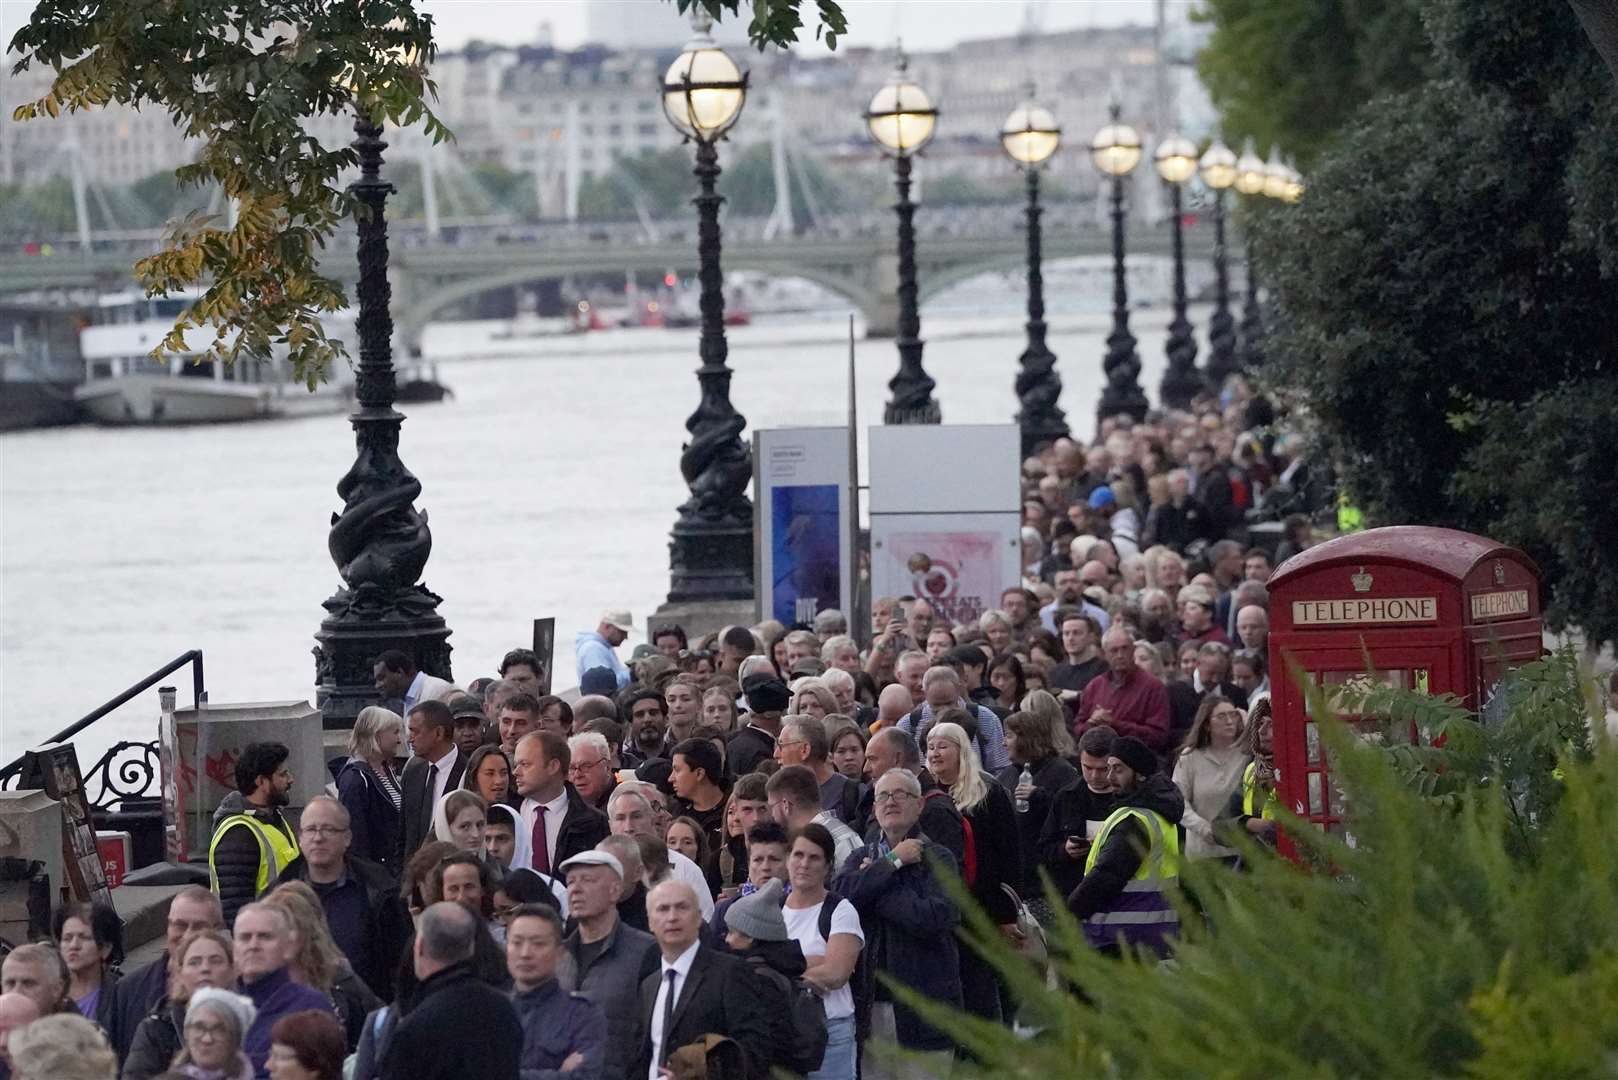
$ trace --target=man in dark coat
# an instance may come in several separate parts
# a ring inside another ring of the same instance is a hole
[[[512,869],[531,869],[549,876],[572,855],[591,849],[610,833],[607,815],[589,805],[566,780],[572,756],[566,740],[551,731],[536,731],[524,736],[518,741],[513,763],[513,788],[520,797],[519,824],[531,841],[525,850],[528,862],[514,861]]]
[[[218,898],[206,889],[195,885],[182,888],[171,900],[167,916],[164,953],[155,960],[130,972],[113,987],[111,1009],[108,1019],[108,1038],[122,1065],[127,1056],[138,1025],[167,998],[170,955],[176,951],[186,935],[195,930],[224,928],[223,914]]]
[[[1108,758],[1117,735],[1111,727],[1099,725],[1087,729],[1078,741],[1080,777],[1057,792],[1042,825],[1036,845],[1035,855],[1063,896],[1069,894],[1081,881],[1090,841],[1113,810],[1116,799],[1109,776]]]
[[[576,990],[601,1008],[607,1019],[607,1036],[601,1075],[609,1079],[628,1075],[640,1051],[643,1034],[640,1024],[640,984],[657,966],[657,946],[651,935],[626,924],[620,919],[616,904],[627,869],[614,854],[599,849],[574,856],[560,868],[567,881],[570,912],[577,928],[564,942],[575,963]],[[644,891],[642,895],[641,914],[644,919]],[[633,872],[639,876],[638,857]]]
[[[325,795],[311,799],[300,820],[301,855],[280,874],[279,882],[305,881],[320,898],[332,936],[356,973],[384,1003],[394,999],[393,974],[412,931],[408,912],[400,898],[398,885],[380,865],[349,854],[349,814],[342,804]]]
[[[653,1062],[663,1065],[674,1051],[711,1033],[725,1035],[742,1048],[747,1061],[747,1076],[761,1080],[769,1075],[774,1018],[770,1015],[767,999],[758,993],[756,979],[747,962],[704,945],[699,937],[701,914],[695,891],[683,882],[668,879],[655,887],[648,896],[649,917],[662,958],[658,970],[646,976],[641,986],[641,1017],[645,1036],[631,1078],[649,1076]]]
[[[741,684],[749,710],[746,723],[728,739],[727,757],[732,775],[739,777],[752,772],[761,761],[773,757],[783,715],[790,702],[790,693],[786,684],[768,673],[761,672],[748,675]]]
[[[896,767],[881,775],[875,785],[875,813],[881,836],[849,857],[836,880],[835,893],[855,904],[865,933],[866,976],[878,970],[934,1001],[962,1009],[962,990],[955,930],[961,921],[960,912],[943,891],[935,875],[956,874],[958,864],[948,850],[928,839],[920,827],[923,799],[920,782],[910,771]],[[954,1040],[893,998],[885,983],[874,980],[873,1037],[891,1039],[905,1049],[937,1056],[932,1072],[944,1076],[953,1057]]]
[[[569,1080],[601,1080],[607,1027],[604,1011],[585,995],[564,990],[556,976],[559,959],[565,955],[562,918],[554,907],[542,904],[522,904],[509,915],[505,955],[513,984],[513,1001],[524,1034],[520,1064],[522,1080],[550,1080],[564,1075]]]
[[[381,1059],[379,1080],[520,1080],[520,1057],[525,1036],[510,998],[475,978],[470,964],[475,936],[479,929],[475,918],[458,903],[441,902],[428,907],[419,920],[412,958],[418,985],[409,1008],[390,1037]]]
[[[402,867],[426,839],[431,837],[433,826],[432,814],[439,798],[461,786],[466,763],[455,744],[453,715],[443,701],[427,700],[414,705],[408,718],[408,730],[414,755],[406,765],[401,776],[401,818],[396,863]]]

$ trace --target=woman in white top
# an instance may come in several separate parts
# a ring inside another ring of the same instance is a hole
[[[835,844],[828,830],[812,822],[794,833],[788,856],[788,877],[791,887],[782,911],[789,936],[800,945],[808,967],[802,980],[820,994],[827,1018],[828,1042],[820,1068],[809,1074],[808,1080],[855,1080],[857,1048],[854,994],[850,984],[865,940],[854,904],[828,894],[826,884],[835,868]],[[822,914],[827,903],[833,905],[828,921]]]
[[[1185,797],[1185,809],[1181,821],[1186,830],[1186,853],[1188,857],[1233,858],[1237,852],[1217,842],[1213,825],[1223,814],[1233,791],[1240,785],[1243,772],[1250,758],[1240,739],[1244,724],[1243,712],[1221,694],[1211,692],[1203,697],[1176,764],[1172,778]]]

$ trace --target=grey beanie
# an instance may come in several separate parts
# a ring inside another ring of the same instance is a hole
[[[188,1013],[205,1006],[211,1007],[236,1026],[236,1041],[239,1045],[252,1025],[256,1016],[256,1007],[249,998],[224,989],[212,987],[201,987],[190,996],[187,1006]]]
[[[756,940],[782,942],[790,939],[781,910],[783,887],[780,879],[773,879],[756,892],[735,901],[726,911],[725,920],[727,927]]]

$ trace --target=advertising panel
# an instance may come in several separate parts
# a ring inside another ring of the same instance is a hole
[[[846,613],[852,610],[850,587],[851,548],[848,435],[843,427],[756,430],[754,452],[755,478],[757,617],[790,623],[811,621],[818,612],[834,607]]]

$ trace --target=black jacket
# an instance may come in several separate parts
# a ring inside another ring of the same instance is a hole
[[[519,1064],[524,1035],[515,1010],[508,996],[478,980],[467,963],[459,963],[433,975],[418,985],[411,1007],[397,1025],[382,1056],[379,1073],[382,1080],[519,1080]]]
[[[607,1019],[607,1037],[600,1074],[609,1080],[630,1075],[631,1065],[639,1055],[645,1034],[640,1027],[640,985],[645,976],[658,969],[658,949],[651,935],[620,922],[609,935],[603,948],[587,963],[578,963],[582,946],[576,929],[566,940],[566,945],[577,966],[575,985],[578,991],[601,1008]]]
[[[262,857],[259,842],[253,831],[243,823],[228,829],[213,849],[210,865],[217,882],[216,892],[219,898],[226,927],[232,927],[238,910],[258,897],[257,880]],[[267,828],[279,829],[288,836],[295,836],[292,828],[278,808],[260,809],[244,804],[239,813],[249,813]]]
[[[400,897],[399,885],[382,866],[350,854],[346,860],[347,875],[364,889],[369,917],[367,946],[357,955],[347,955],[353,971],[382,1002],[391,1002],[395,996],[394,974],[412,935],[412,924],[408,911]],[[307,881],[307,863],[301,854],[279,875],[278,882]]]
[[[343,767],[337,778],[338,799],[350,815],[350,855],[371,861],[383,867],[397,879],[403,866],[396,861],[400,850],[401,811],[395,808],[370,765],[357,759],[351,759]]]
[[[109,1040],[121,1063],[127,1058],[137,1031],[143,1020],[166,1001],[168,976],[166,952],[152,962],[129,973],[113,987],[106,1027]]]
[[[727,743],[727,759],[731,775],[738,777],[753,772],[760,762],[774,755],[776,739],[770,733],[749,723],[731,735]]]
[[[572,856],[592,849],[610,834],[607,815],[588,804],[570,783],[566,785],[568,808],[563,818],[557,837],[556,850],[550,853],[552,871]]]
[[[769,1076],[775,1022],[769,1011],[770,999],[758,993],[757,979],[747,962],[700,944],[688,974],[681,987],[670,1030],[664,1033],[663,1056],[710,1033],[726,1035],[741,1047],[748,1060],[748,1075],[759,1080]],[[661,964],[642,980],[640,1016],[643,1034],[638,1061],[629,1076],[636,1078],[648,1075],[653,1051],[651,1021],[662,978]]]
[[[401,776],[401,818],[396,849],[396,864],[401,867],[432,833],[433,801],[427,787],[429,763],[422,757],[413,757],[406,765]],[[466,756],[457,752],[454,764],[451,768],[445,789],[446,793],[461,786],[466,764]]]
[[[1125,886],[1138,870],[1149,845],[1149,838],[1137,817],[1131,817],[1114,826],[1094,865],[1068,897],[1068,908],[1081,920],[1109,908],[1123,892]],[[1178,823],[1184,811],[1184,796],[1166,775],[1159,772],[1147,777],[1134,792],[1114,803],[1113,811],[1122,806],[1138,807],[1158,813],[1183,834]]]
[[[1057,792],[1040,829],[1035,852],[1038,862],[1050,875],[1060,895],[1066,896],[1076,887],[1083,876],[1084,856],[1075,861],[1065,854],[1065,842],[1068,837],[1085,837],[1097,830],[1114,809],[1115,801],[1113,794],[1098,794],[1091,791],[1081,776]],[[1096,823],[1093,828],[1087,827],[1090,822]]]
[[[1080,778],[1078,771],[1071,763],[1058,755],[1053,755],[1032,766],[1034,789],[1029,798],[1029,810],[1016,815],[1021,842],[1022,866],[1021,884],[1013,884],[1025,900],[1043,896],[1043,887],[1038,870],[1043,859],[1039,844],[1041,831],[1059,792]],[[997,778],[1012,799],[1015,810],[1015,793],[1023,767],[1012,763],[999,771]]]
[[[963,1007],[956,929],[961,920],[960,912],[943,890],[936,875],[959,873],[958,864],[949,851],[925,836],[918,825],[909,836],[922,838],[926,855],[920,863],[897,868],[884,856],[880,839],[851,854],[836,879],[835,892],[855,904],[865,937],[863,972],[866,979],[873,981],[877,970],[941,1004]],[[914,1050],[943,1050],[955,1045],[948,1034],[929,1025],[902,1003],[894,1000],[896,1036],[901,1047]],[[856,1000],[884,1000],[889,992],[881,982],[855,989]]]
[[[184,1005],[164,1003],[142,1021],[136,1030],[126,1059],[119,1074],[120,1080],[148,1080],[168,1070],[176,1055],[183,1046],[183,1028],[186,1009]]]

